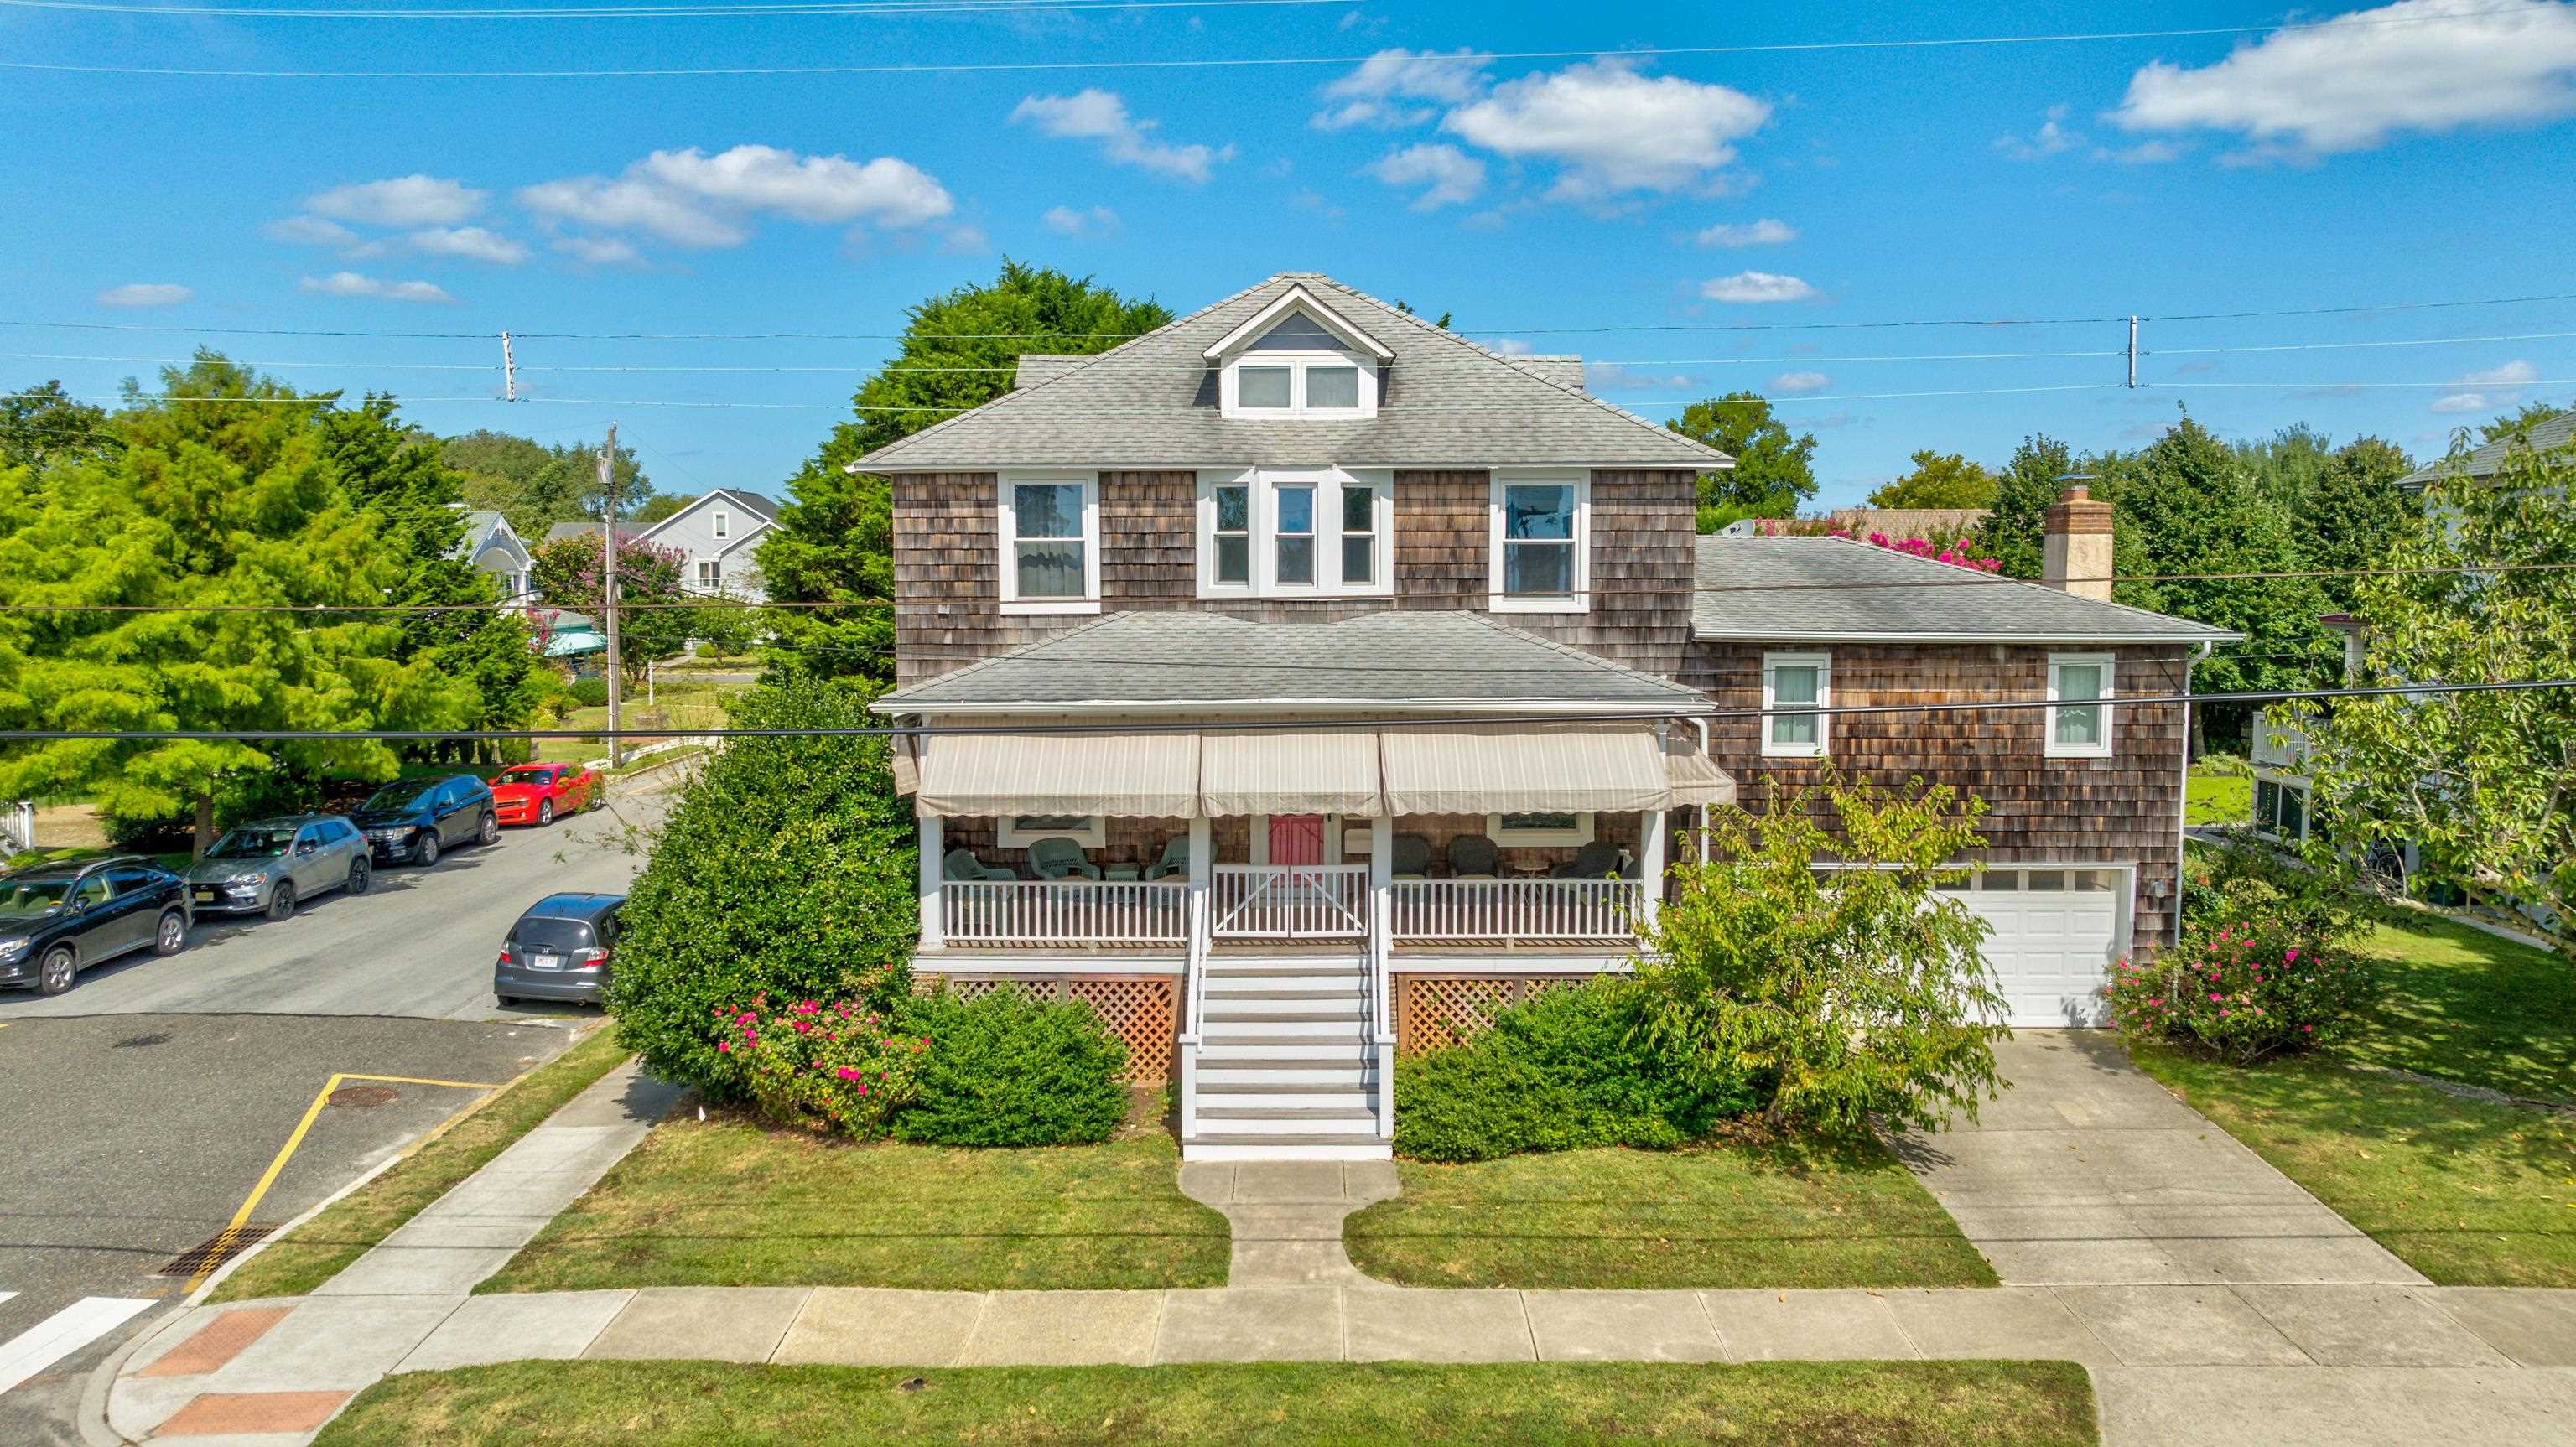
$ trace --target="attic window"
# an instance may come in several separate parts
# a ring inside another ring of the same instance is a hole
[[[1218,370],[1219,409],[1226,419],[1260,420],[1305,418],[1360,419],[1376,414],[1385,366],[1393,360],[1393,351],[1302,286],[1292,286],[1205,350],[1204,359]]]

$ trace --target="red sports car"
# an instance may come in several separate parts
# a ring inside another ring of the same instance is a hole
[[[572,813],[599,801],[602,776],[578,763],[534,762],[510,767],[489,780],[496,807],[498,822],[504,825],[549,825],[558,815]]]

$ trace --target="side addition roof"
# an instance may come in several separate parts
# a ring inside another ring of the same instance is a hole
[[[2526,446],[2538,452],[2567,446],[2576,441],[2576,410],[2570,410],[2533,424],[2518,436],[2512,434],[2484,444],[2471,451],[2460,470],[2464,475],[2475,477],[2491,476],[2500,469],[2508,452],[2516,446]],[[2446,459],[2418,469],[2398,479],[2398,486],[2419,490],[2444,474],[2448,468]]]
[[[1755,537],[1699,536],[1693,608],[1694,638],[1730,640],[2121,643],[2216,643],[2242,640],[2242,634],[2119,604],[2088,599],[2035,583],[1993,577],[1848,539],[1828,537]]]
[[[870,706],[884,713],[1126,712],[1259,710],[1266,713],[1380,712],[1392,708],[1477,712],[1636,713],[1654,717],[1709,712],[1713,706],[1695,690],[1467,612],[1376,612],[1333,622],[1271,623],[1191,611],[1126,611],[882,696]]]
[[[1283,273],[1107,351],[1082,359],[1049,358],[1019,373],[1014,391],[869,453],[862,465],[879,472],[987,471],[1016,466],[1131,468],[1337,464],[1348,467],[1462,467],[1552,465],[1710,470],[1733,465],[1726,455],[1586,394],[1562,359],[1530,364],[1504,357],[1317,273]],[[1221,416],[1210,351],[1301,288],[1318,305],[1392,354],[1377,415],[1366,419],[1229,420]]]

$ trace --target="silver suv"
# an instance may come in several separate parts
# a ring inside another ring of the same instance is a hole
[[[272,921],[291,916],[298,901],[338,889],[361,895],[370,887],[372,864],[366,839],[350,821],[342,816],[308,814],[243,823],[228,831],[203,858],[183,873],[197,914],[265,912]]]

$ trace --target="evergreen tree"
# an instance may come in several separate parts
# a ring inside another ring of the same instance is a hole
[[[2006,575],[2026,580],[2040,577],[2045,510],[2059,498],[2063,486],[2058,479],[2076,468],[2068,445],[2044,434],[2026,435],[2000,473],[1994,475],[1996,486],[1990,516],[1977,533],[1978,551],[1998,559]]]
[[[2414,469],[2411,458],[2395,446],[2375,437],[2362,437],[2336,451],[2295,514],[2303,524],[2302,550],[2309,569],[2350,571],[2384,566],[2391,550],[2412,531],[2422,515],[2421,500],[2396,485],[2396,480]],[[2356,605],[2362,580],[2354,576],[2319,578],[2319,586],[2335,611],[2349,611]]]

